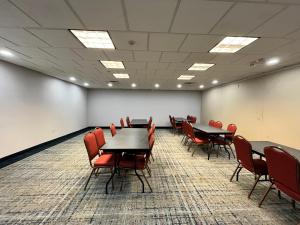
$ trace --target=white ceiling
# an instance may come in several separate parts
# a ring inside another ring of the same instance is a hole
[[[198,89],[199,84],[204,84],[206,88],[212,87],[211,80],[218,79],[223,84],[300,62],[300,0],[123,0],[20,0],[0,0],[0,49],[9,49],[15,56],[11,58],[0,56],[0,59],[42,72],[51,76],[68,81],[70,76],[76,77],[79,85],[88,82],[91,88],[107,88],[107,82],[117,80],[113,77],[112,72],[130,73],[130,80],[120,80],[113,88],[131,88],[130,84],[135,82],[138,88],[145,89],[153,89],[155,83],[159,83],[161,89],[176,89],[177,80],[180,74],[192,74],[196,77],[189,81],[195,83],[191,85],[184,85],[182,89]],[[86,49],[67,29],[107,30],[117,50]],[[239,35],[261,37],[257,41],[234,54],[214,54],[207,52],[223,38],[230,35],[235,36]],[[255,67],[249,67],[250,62],[262,57],[267,58],[280,57],[281,61],[278,65],[270,67],[262,64]],[[125,71],[105,69],[98,60],[113,60],[124,61]],[[206,71],[186,71],[194,62],[205,63],[215,63],[216,65]],[[136,41],[134,45],[128,44],[130,40]]]

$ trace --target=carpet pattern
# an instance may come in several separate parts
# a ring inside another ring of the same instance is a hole
[[[272,191],[267,198],[262,207],[258,208],[258,203],[266,189],[267,182],[259,183],[250,200],[246,197],[254,181],[253,175],[245,171],[241,172],[239,182],[228,182],[237,163],[233,160],[229,160],[224,153],[217,158],[214,154],[208,162],[206,153],[199,149],[193,157],[180,142],[181,136],[174,136],[169,130],[157,130],[155,146],[153,150],[155,161],[151,163],[152,177],[148,179],[153,189],[152,194],[145,183],[145,193],[141,193],[141,185],[136,176],[127,176],[123,183],[123,190],[120,192],[121,177],[115,176],[115,188],[106,196],[105,191],[105,184],[109,176],[108,172],[92,178],[86,191],[82,190],[90,171],[87,155],[83,142],[83,134],[67,141],[0,169],[0,224],[6,225],[15,224],[66,224],[70,225],[81,224],[131,224],[143,224],[156,225],[175,224],[179,225],[188,224],[223,225],[232,224],[297,225],[300,221],[300,204],[295,211],[291,206],[289,198],[283,195],[283,199],[278,199],[276,192]],[[110,139],[110,134],[106,130],[106,138]]]

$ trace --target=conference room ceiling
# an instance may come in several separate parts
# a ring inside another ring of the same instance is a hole
[[[300,59],[300,0],[294,0],[231,0],[111,0],[107,1],[95,0],[9,0],[0,0],[0,48],[12,52],[14,56],[10,57],[1,55],[0,59],[35,70],[66,81],[72,76],[77,79],[75,83],[82,86],[84,82],[89,82],[90,88],[113,88],[132,89],[131,84],[136,83],[138,89],[154,89],[154,84],[159,83],[159,89],[169,90],[178,89],[176,84],[182,84],[182,90],[199,90],[199,85],[204,84],[206,89],[212,86],[212,80],[217,79],[219,85],[299,63]],[[68,29],[97,30],[108,31],[116,50],[109,50],[85,48],[73,35]],[[235,53],[208,53],[215,46],[226,36],[236,36],[259,37],[256,41]],[[123,61],[126,70],[106,69],[99,60]],[[281,62],[270,67],[260,62],[255,66],[250,66],[250,62],[263,58],[267,60],[277,56]],[[216,64],[205,71],[191,71],[187,70],[194,62]],[[177,80],[180,75],[194,75],[195,77],[187,82],[192,84],[184,85],[185,81]],[[131,79],[116,79],[112,73],[128,73]],[[111,81],[119,81],[110,87],[106,84]],[[129,41],[135,42],[132,46]]]

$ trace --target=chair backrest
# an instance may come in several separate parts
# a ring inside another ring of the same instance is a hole
[[[193,126],[189,123],[186,123],[187,135],[189,138],[194,139],[195,137]]]
[[[125,126],[123,118],[120,118],[120,122],[121,128],[124,128]]]
[[[95,133],[90,132],[84,136],[84,141],[85,145],[88,155],[90,163],[92,166],[91,162],[98,154],[99,156],[99,152],[97,143],[96,138],[94,134]]]
[[[97,127],[93,132],[95,136],[97,144],[98,149],[100,149],[106,142],[105,143],[105,138],[104,133],[102,129]]]
[[[190,117],[191,123],[196,123],[197,118],[193,116]]]
[[[227,131],[229,131],[232,133],[230,134],[226,134],[225,137],[227,139],[231,139],[232,140],[235,135],[237,128],[238,127],[234,124],[229,124],[227,127]]]
[[[156,125],[153,123],[151,127],[153,131],[151,132],[154,133],[156,129]]]
[[[277,186],[283,191],[283,189],[287,189],[297,193],[299,196],[300,192],[300,176],[299,178],[300,168],[299,161],[287,152],[284,150],[274,146],[269,146],[264,148],[265,155],[269,174],[276,186]],[[285,193],[289,195],[289,192]]]
[[[175,119],[173,116],[171,119],[171,123],[173,128],[176,128],[176,124]]]
[[[189,115],[187,115],[187,120],[190,120],[191,116]]]
[[[187,121],[183,121],[182,126],[182,130],[185,135],[187,135]]]
[[[112,123],[110,126],[111,133],[112,137],[116,135],[116,128],[114,124]]]
[[[155,140],[155,136],[153,132],[150,136],[149,141],[149,146],[150,150],[152,150]]]
[[[218,121],[217,121],[214,123],[214,127],[217,128],[221,129],[223,126],[222,122]]]
[[[208,125],[210,126],[214,126],[215,121],[213,120],[209,120]]]
[[[252,172],[254,172],[253,158],[252,155],[252,147],[250,143],[244,138],[243,137],[238,135],[233,138],[233,142],[235,147],[237,160],[241,163],[243,167]]]
[[[147,128],[150,129],[152,124],[152,117],[150,116],[148,123]]]
[[[131,123],[129,117],[127,115],[126,120],[128,128],[132,127],[131,126]]]

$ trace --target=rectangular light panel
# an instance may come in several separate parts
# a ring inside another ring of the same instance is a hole
[[[196,76],[192,75],[181,75],[176,79],[179,80],[190,80]]]
[[[199,71],[204,71],[211,67],[215,65],[215,64],[198,63],[197,63],[195,63],[187,70],[191,70],[194,71],[192,70]]]
[[[70,30],[81,43],[87,48],[92,48],[111,49],[115,49],[114,45],[107,31],[96,31],[76,30]]]
[[[128,74],[114,73],[113,76],[118,79],[129,79],[129,75]]]
[[[213,53],[234,53],[238,51],[244,47],[250,44],[259,38],[249,37],[226,37],[213,48],[208,52]]]
[[[100,61],[103,65],[104,66],[107,68],[112,69],[125,69],[123,62],[119,61]]]

